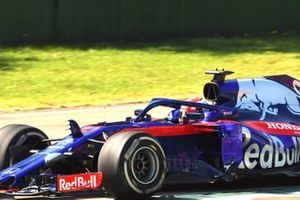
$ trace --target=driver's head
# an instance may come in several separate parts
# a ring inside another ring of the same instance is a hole
[[[176,109],[175,109],[171,111],[170,111],[167,117],[168,120],[174,123],[178,123],[179,121],[180,114],[180,110]]]

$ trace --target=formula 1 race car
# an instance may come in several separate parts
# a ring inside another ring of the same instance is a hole
[[[27,125],[9,125],[0,129],[0,182],[1,192],[8,195],[47,195],[78,191],[89,191],[93,190],[106,191],[114,197],[129,199],[144,199],[157,191],[165,184],[202,183],[210,183],[222,181],[233,181],[249,177],[277,175],[300,176],[299,160],[300,156],[300,81],[286,75],[270,76],[257,78],[225,80],[226,76],[233,72],[216,70],[206,72],[213,75],[213,79],[204,86],[204,99],[196,102],[161,98],[152,99],[144,109],[138,109],[134,111],[134,117],[127,117],[124,121],[110,123],[102,122],[81,127],[73,120],[69,120],[70,134],[60,139],[48,139],[45,133],[38,129]]]

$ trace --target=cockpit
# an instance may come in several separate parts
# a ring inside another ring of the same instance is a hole
[[[148,105],[145,109],[141,109],[135,110],[135,118],[131,120],[134,122],[142,122],[147,121],[147,122],[151,121],[158,122],[181,123],[185,124],[199,121],[204,120],[209,116],[212,112],[216,114],[219,113],[219,109],[214,106],[202,103],[195,102],[170,99],[158,98],[160,99],[152,99]],[[192,110],[192,113],[187,111]]]

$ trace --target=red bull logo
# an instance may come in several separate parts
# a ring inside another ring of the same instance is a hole
[[[293,85],[293,90],[275,81],[263,78],[256,78],[254,79],[248,79],[238,80],[239,90],[235,107],[244,110],[248,110],[256,112],[261,113],[260,120],[264,120],[267,114],[277,116],[279,111],[277,106],[285,106],[288,111],[294,115],[300,115],[300,106],[299,101],[300,97],[299,92],[300,81],[294,81]]]
[[[282,140],[275,136],[269,135],[265,135],[269,138],[269,142],[262,146],[255,142],[251,143],[250,141],[252,136],[250,131],[247,127],[242,127],[242,132],[245,137],[243,143],[244,153],[244,157],[242,161],[239,166],[240,169],[251,169],[257,168],[266,169],[275,168],[287,166],[291,166],[299,162],[300,158],[300,137],[291,137],[292,144],[286,146]],[[283,125],[283,123],[278,123],[279,127],[276,126],[276,122],[269,127],[274,128],[288,128],[286,129],[293,128],[299,128],[298,126],[294,126],[288,127]]]
[[[58,176],[57,179],[57,191],[62,192],[82,191],[83,190],[95,190],[99,188],[101,184],[102,180],[102,173],[100,172],[96,172],[98,173],[94,173],[78,174],[72,175]]]
[[[293,83],[294,90],[300,95],[300,81],[296,80],[294,80]]]

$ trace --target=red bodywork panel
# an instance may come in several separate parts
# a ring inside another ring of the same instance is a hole
[[[294,136],[299,136],[300,134],[300,125],[298,124],[289,123],[277,122],[256,121],[246,121],[248,122],[243,122],[244,125],[251,127],[259,131],[271,134],[279,135]]]
[[[174,126],[159,126],[155,127],[137,128],[124,129],[121,131],[143,131],[155,137],[162,137],[175,136],[192,135],[202,133],[213,133],[215,132],[217,127],[212,126],[208,124],[199,123],[197,124],[190,124]]]

